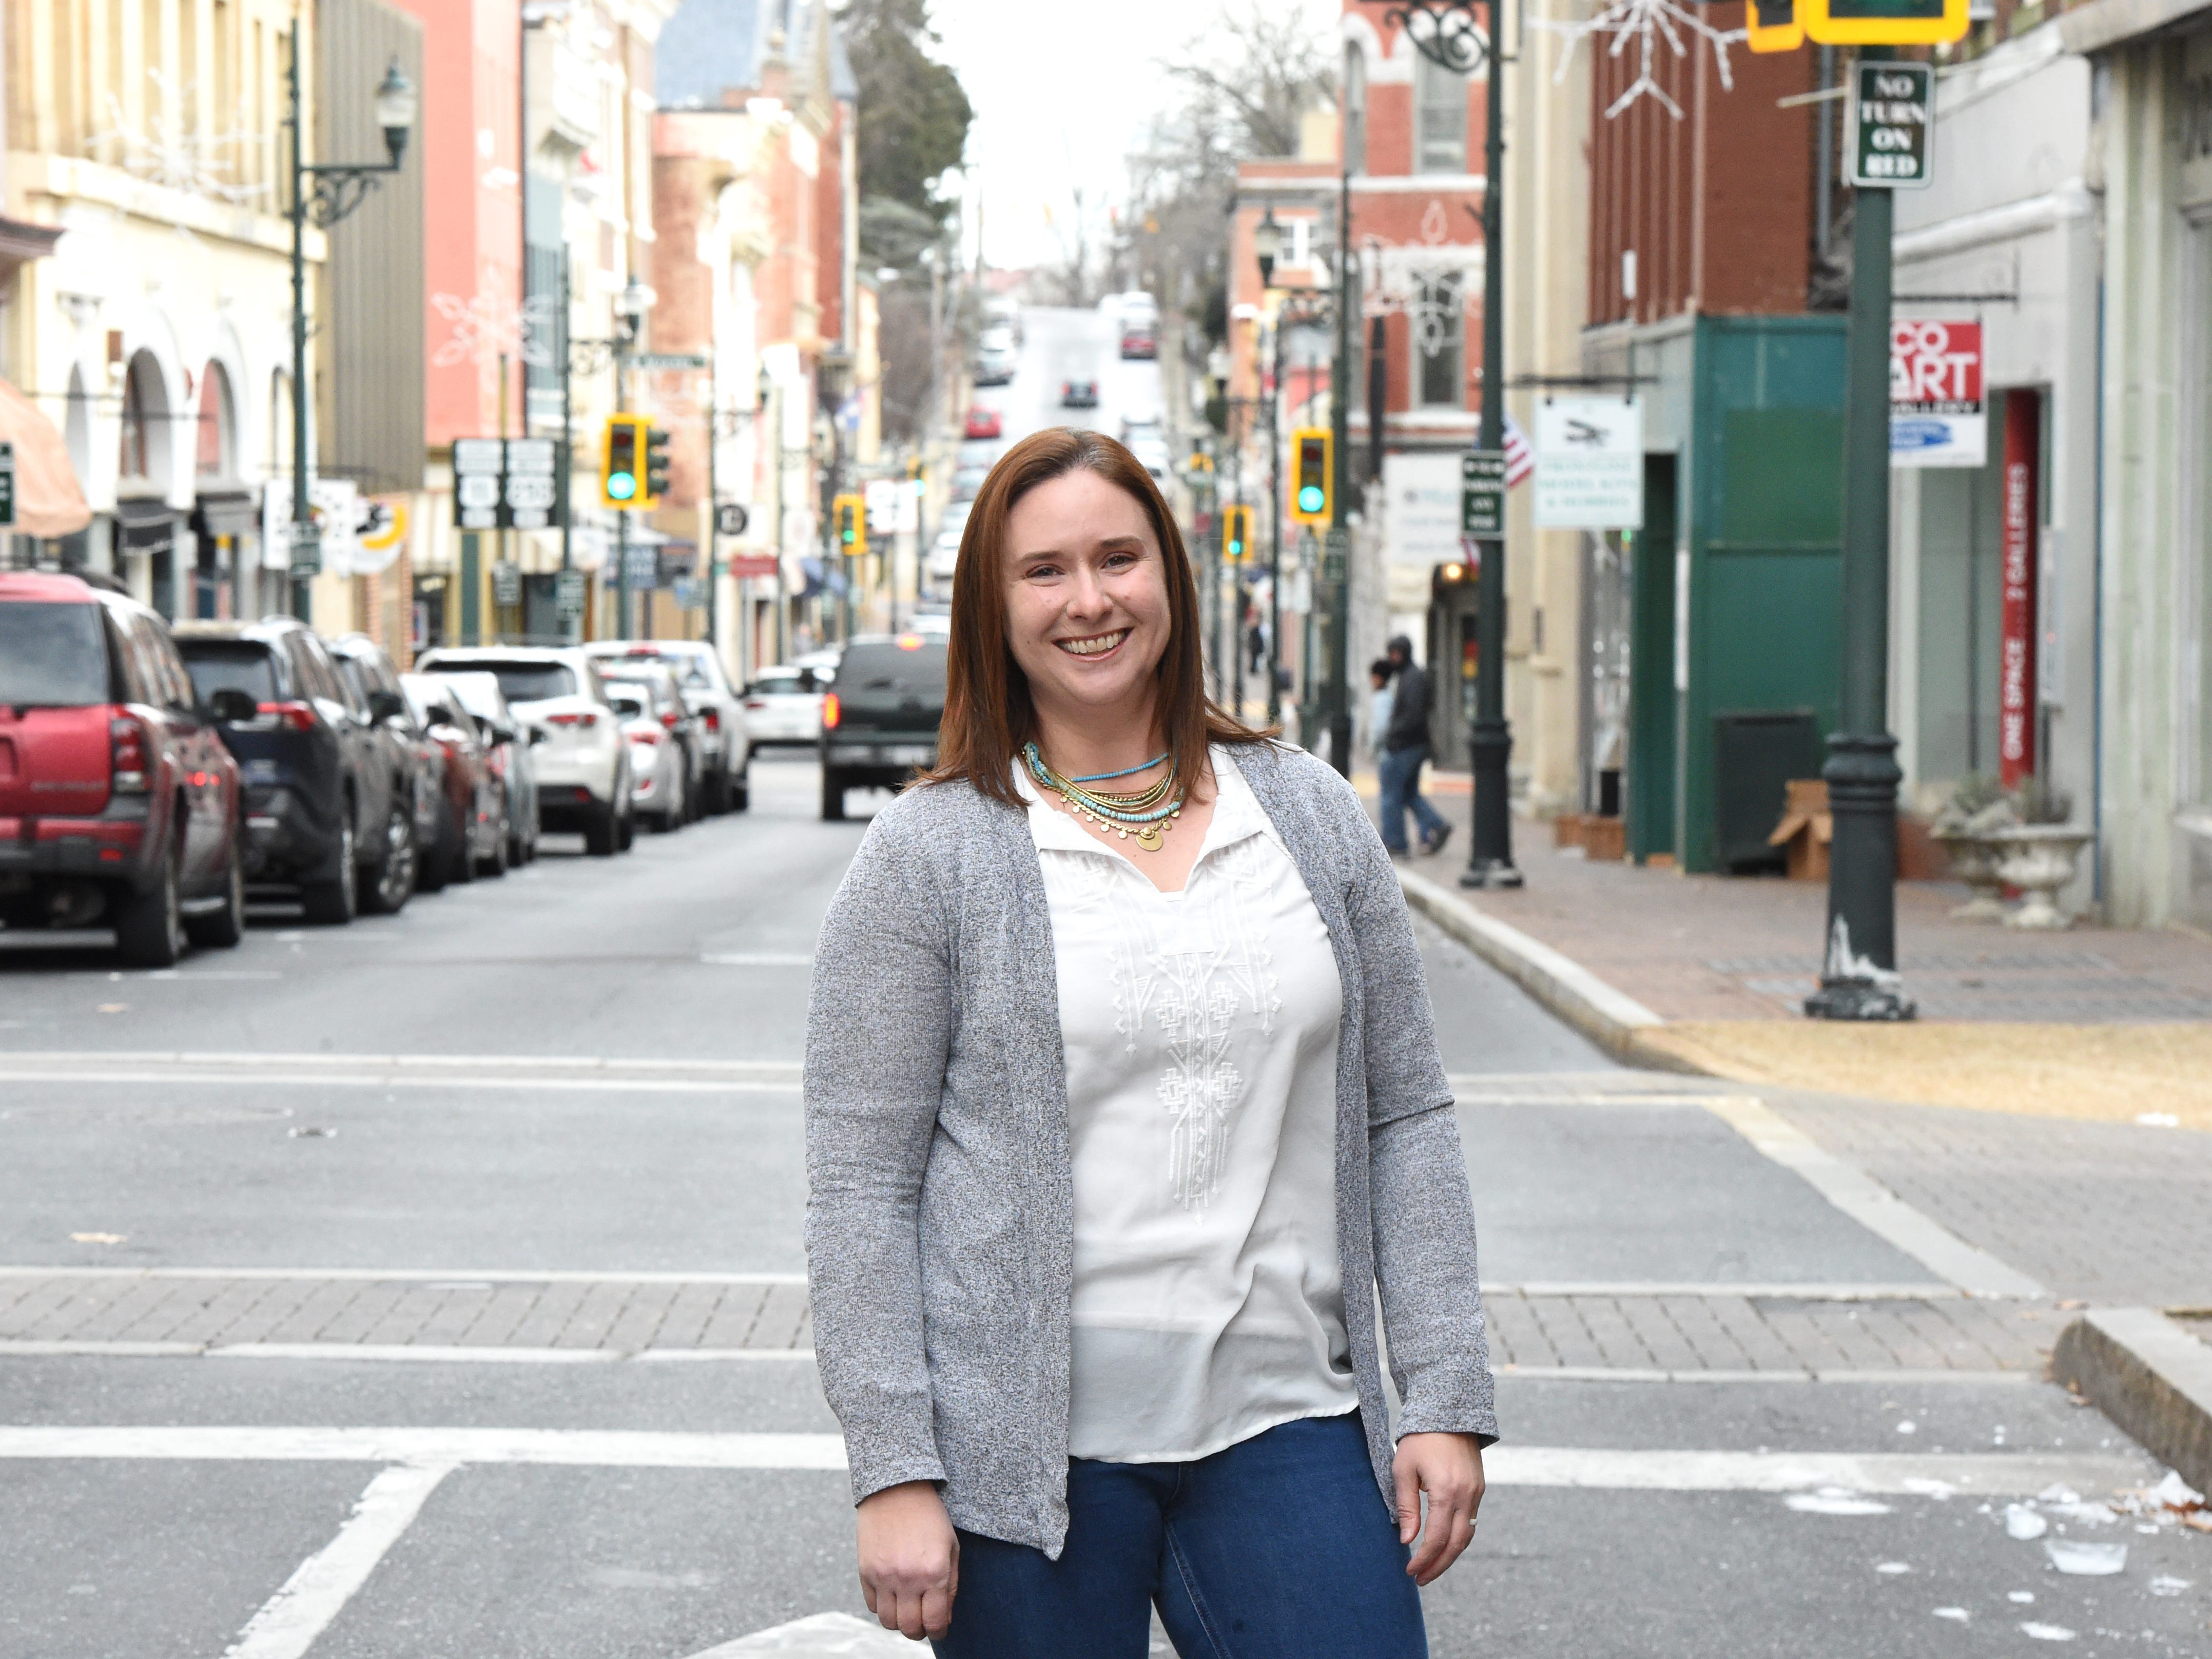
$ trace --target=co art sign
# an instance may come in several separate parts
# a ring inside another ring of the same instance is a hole
[[[1982,330],[1980,323],[1902,319],[1893,323],[1891,333],[1891,463],[1893,467],[1979,467],[1986,461],[1986,434]]]

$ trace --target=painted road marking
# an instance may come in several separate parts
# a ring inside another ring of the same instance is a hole
[[[2048,1294],[2040,1285],[1986,1252],[1963,1241],[1911,1206],[1863,1171],[1826,1151],[1756,1097],[1718,1095],[1702,1103],[1765,1156],[1802,1178],[1839,1211],[1972,1297],[2039,1297]]]
[[[804,1273],[688,1271],[598,1272],[573,1270],[244,1267],[188,1267],[0,1265],[0,1277],[181,1279],[316,1279],[422,1283],[456,1288],[501,1283],[554,1284],[706,1284],[732,1285],[795,1285],[807,1283]]]
[[[805,1617],[696,1653],[690,1659],[751,1659],[751,1656],[780,1655],[787,1659],[909,1659],[921,1651],[918,1645],[876,1622],[848,1613],[830,1612]]]
[[[796,1083],[803,1068],[799,1062],[744,1061],[619,1057],[417,1054],[264,1053],[222,1051],[25,1051],[0,1053],[0,1071],[10,1073],[15,1065],[75,1066],[94,1070],[109,1065],[216,1066],[230,1068],[308,1066],[344,1071],[362,1067],[499,1070],[528,1069],[550,1072],[695,1073],[773,1078]]]
[[[70,1083],[82,1085],[131,1085],[312,1086],[323,1088],[506,1090],[550,1092],[709,1094],[798,1091],[799,1083],[741,1079],[660,1079],[617,1074],[597,1077],[551,1076],[455,1075],[394,1072],[347,1074],[305,1070],[289,1073],[272,1070],[189,1072],[109,1070],[90,1073],[64,1069],[41,1070],[9,1068],[0,1072],[0,1079],[9,1083]]]
[[[415,1427],[0,1425],[0,1459],[391,1462],[422,1467],[483,1465],[839,1472],[847,1468],[842,1441],[836,1434]],[[2155,1474],[2148,1458],[2093,1453],[1857,1454],[1513,1446],[1499,1443],[1485,1454],[1486,1475],[1491,1486],[1626,1490],[1783,1492],[1831,1486],[1873,1493],[1906,1495],[1946,1488],[1988,1495],[2031,1495],[2058,1482],[2085,1491],[2110,1490]]]
[[[623,1363],[815,1361],[814,1348],[599,1348],[349,1343],[344,1342],[196,1344],[191,1342],[0,1340],[0,1358],[52,1357],[135,1358],[388,1362],[435,1364],[560,1364]]]
[[[415,1519],[428,1498],[453,1466],[416,1463],[387,1468],[376,1474],[331,1543],[301,1564],[271,1599],[260,1608],[225,1654],[225,1659],[301,1659]]]

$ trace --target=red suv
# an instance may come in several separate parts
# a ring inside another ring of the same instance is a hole
[[[234,946],[245,929],[240,774],[208,711],[201,708],[165,623],[149,608],[69,575],[0,572],[0,924],[9,928],[112,927],[123,958],[136,966],[168,967],[192,944]]]

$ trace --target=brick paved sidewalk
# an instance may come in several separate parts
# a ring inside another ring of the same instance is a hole
[[[0,1354],[60,1349],[174,1354],[285,1351],[289,1356],[450,1357],[457,1351],[555,1350],[601,1358],[810,1355],[812,1332],[804,1285],[659,1279],[446,1281],[364,1277],[81,1274],[27,1271],[0,1275]],[[1751,1376],[1790,1380],[1837,1374],[2040,1374],[2063,1316],[2044,1304],[1850,1290],[1796,1295],[1759,1289],[1498,1287],[1489,1295],[1498,1366],[1522,1372]]]

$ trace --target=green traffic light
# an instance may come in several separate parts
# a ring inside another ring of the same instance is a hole
[[[609,476],[605,492],[611,496],[619,500],[628,500],[635,497],[636,482],[634,475],[618,473]]]
[[[1307,485],[1301,488],[1298,493],[1298,504],[1301,511],[1310,514],[1317,513],[1322,510],[1324,503],[1324,491],[1317,485]]]

